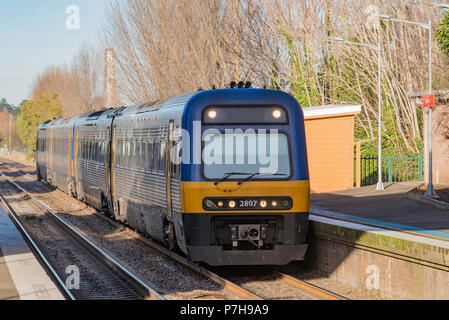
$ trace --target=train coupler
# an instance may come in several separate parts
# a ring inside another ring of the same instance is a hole
[[[245,224],[243,225],[230,225],[231,233],[232,247],[237,248],[240,242],[249,242],[253,244],[258,248],[262,247],[264,243],[264,239],[266,239],[267,229],[267,225],[253,224],[249,225]]]

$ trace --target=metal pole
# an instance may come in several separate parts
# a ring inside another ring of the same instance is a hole
[[[427,196],[434,197],[436,195],[433,184],[432,160],[432,106],[429,109],[429,125],[428,123],[429,131],[428,147],[429,153],[428,157],[429,161],[429,180],[428,187],[425,194]],[[429,76],[429,94],[432,94],[432,37],[432,22],[430,18],[429,21]]]
[[[382,128],[382,122],[381,105],[382,101],[381,92],[381,42],[379,41],[377,49],[378,51],[378,108],[379,118],[378,141],[378,181],[376,190],[384,190],[384,188],[382,180],[382,139],[381,141],[382,136],[381,132]],[[380,35],[380,31],[379,29],[379,33]]]

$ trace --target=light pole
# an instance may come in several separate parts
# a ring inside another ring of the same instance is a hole
[[[379,41],[377,46],[372,45],[363,43],[348,41],[341,38],[335,37],[331,37],[328,39],[332,40],[349,45],[353,45],[357,46],[366,47],[371,49],[377,51],[378,57],[378,115],[379,119],[378,140],[378,181],[377,185],[376,190],[384,190],[382,179],[382,148],[381,143],[382,143],[381,139],[382,117],[381,108],[382,104],[381,89],[381,42]]]
[[[432,21],[430,18],[428,24],[417,22],[411,21],[392,18],[387,15],[378,15],[379,18],[388,21],[419,26],[423,28],[428,30],[429,37],[428,41],[429,59],[428,67],[429,77],[429,94],[432,94],[433,90],[432,89]],[[427,196],[436,196],[433,185],[432,162],[432,108],[429,108],[429,144],[428,148],[429,170],[429,182],[427,190],[425,194]]]

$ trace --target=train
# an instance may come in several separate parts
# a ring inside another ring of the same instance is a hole
[[[157,101],[92,112],[70,118],[55,119],[41,124],[37,127],[36,160],[37,178],[42,180],[173,250],[180,251],[193,261],[214,266],[237,265],[284,265],[297,260],[304,260],[308,248],[307,237],[309,217],[310,187],[303,111],[297,100],[288,93],[277,90],[257,88],[227,88],[200,91]]]

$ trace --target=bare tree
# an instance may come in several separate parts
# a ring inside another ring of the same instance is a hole
[[[102,100],[101,96],[102,84],[102,69],[100,68],[102,61],[99,54],[89,46],[85,46],[75,55],[70,66],[47,66],[36,78],[32,86],[32,96],[34,97],[41,93],[57,94],[63,106],[63,114],[67,117],[102,108]]]

